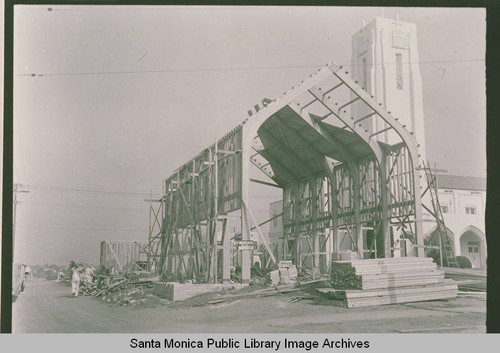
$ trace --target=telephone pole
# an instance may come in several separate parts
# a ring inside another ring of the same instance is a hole
[[[29,193],[29,191],[20,189],[21,187],[22,189],[22,184],[18,183],[14,183],[13,194],[13,213],[12,234],[12,243],[13,255],[14,253],[15,241],[16,221],[16,213],[18,201],[17,198],[17,194],[20,193]]]

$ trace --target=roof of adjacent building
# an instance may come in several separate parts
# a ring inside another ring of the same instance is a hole
[[[486,191],[486,178],[479,177],[463,176],[452,175],[444,174],[437,174],[438,182],[438,187],[441,189],[456,189],[469,190]]]

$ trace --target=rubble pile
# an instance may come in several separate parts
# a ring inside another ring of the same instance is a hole
[[[121,306],[141,306],[150,305],[154,306],[158,304],[161,300],[156,296],[151,293],[148,289],[144,288],[135,288],[129,289],[121,290],[104,295],[100,298],[104,301],[110,304]]]

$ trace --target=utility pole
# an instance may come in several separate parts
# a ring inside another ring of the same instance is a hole
[[[22,190],[19,188],[23,185],[19,183],[14,183],[13,194],[13,213],[12,234],[12,249],[14,254],[15,240],[16,223],[17,205],[18,204],[17,195],[19,193],[29,193],[29,191],[27,190]]]

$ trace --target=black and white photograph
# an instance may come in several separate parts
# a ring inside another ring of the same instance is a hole
[[[14,9],[13,87],[12,333],[75,333],[240,334],[479,333],[486,333],[487,242],[485,226],[486,176],[486,8],[270,6],[16,5]],[[304,342],[289,334],[284,342],[258,341],[250,348],[305,349]],[[136,348],[147,348],[148,342],[136,341]]]

